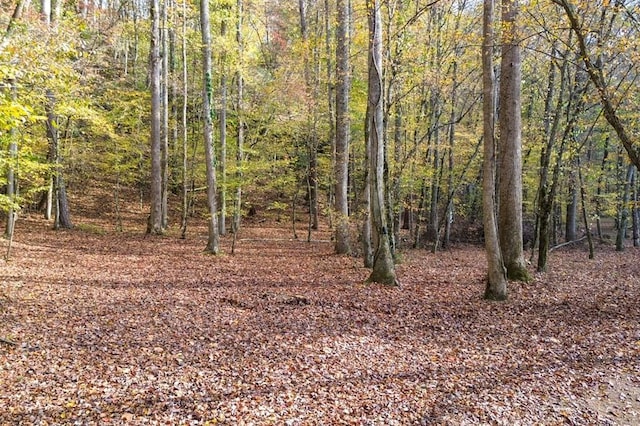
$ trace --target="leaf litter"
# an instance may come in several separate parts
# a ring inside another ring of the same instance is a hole
[[[403,286],[399,289],[363,284],[369,273],[357,258],[333,255],[328,230],[312,243],[282,238],[283,228],[244,228],[234,255],[204,255],[202,238],[144,237],[138,233],[96,235],[79,230],[53,233],[35,219],[24,218],[18,230],[11,260],[3,264],[0,280],[0,337],[16,344],[0,344],[0,424],[285,424],[289,425],[338,424],[386,425],[537,424],[640,424],[640,281],[639,248],[617,253],[605,245],[599,249],[596,260],[590,262],[581,248],[554,251],[549,271],[527,284],[509,283],[510,301],[498,303],[481,300],[486,270],[484,252],[478,247],[460,246],[446,252],[406,251],[397,270]],[[223,250],[230,251],[231,236],[223,237]]]

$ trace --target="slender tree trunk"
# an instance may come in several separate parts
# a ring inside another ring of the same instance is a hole
[[[151,206],[149,219],[147,229],[147,233],[159,235],[164,232],[162,217],[162,123],[161,80],[160,32],[160,9],[159,0],[151,0],[151,26],[150,59],[151,112]]]
[[[499,182],[499,198],[498,225],[502,254],[508,277],[515,280],[526,281],[531,279],[526,267],[523,250],[522,209],[522,171],[521,110],[521,62],[519,34],[517,26],[518,0],[502,0],[502,18],[503,32],[502,36],[499,125],[500,129]]]
[[[638,172],[637,168],[634,168],[633,178],[631,182],[632,190],[632,201],[631,205],[632,225],[633,247],[640,247],[640,218],[638,206],[638,189],[637,178]]]
[[[219,114],[220,136],[220,176],[221,180],[220,199],[219,228],[220,235],[226,235],[226,213],[227,173],[227,94],[228,90],[227,75],[227,69],[226,64],[227,60],[226,49],[222,46],[220,60],[221,73],[220,80],[220,110]],[[221,26],[221,37],[225,39],[227,31],[227,22],[223,19]]]
[[[625,242],[629,215],[629,205],[631,190],[631,183],[633,178],[635,167],[632,163],[627,167],[627,171],[625,175],[625,179],[621,196],[621,201],[618,216],[618,229],[616,241],[616,251],[624,251],[625,247],[624,240]]]
[[[10,206],[8,213],[5,232],[5,236],[8,240],[12,240],[16,220],[17,216],[17,212],[15,204],[17,195],[17,178],[16,174],[18,153],[17,136],[17,131],[14,124],[11,128],[9,138],[10,138],[9,147],[9,162],[7,170],[7,180],[6,193]],[[9,89],[11,93],[11,98],[15,103],[17,96],[16,87],[14,79],[9,79],[8,82]],[[9,256],[7,253],[7,259]]]
[[[581,202],[582,214],[583,219],[588,243],[589,251],[589,259],[594,259],[594,248],[592,236],[590,227],[588,219],[586,203],[586,191],[582,174],[581,167],[580,157],[578,155],[577,160],[578,175],[580,187]]]
[[[209,0],[201,0],[200,4],[201,22],[201,30],[203,49],[203,108],[205,156],[207,181],[208,221],[208,241],[205,251],[214,254],[219,254],[219,237],[217,221],[218,216],[217,207],[217,196],[215,160],[212,125],[212,79],[211,70],[212,59],[210,29]]]
[[[336,91],[337,79],[334,79],[334,73],[338,67],[337,62],[335,70],[333,65],[332,36],[332,13],[330,0],[324,0],[324,22],[325,60],[326,82],[328,117],[328,140],[331,147],[331,170],[333,171],[329,185],[328,200],[328,205],[333,208],[329,210],[328,219],[330,228],[335,230],[334,217],[334,212],[336,209],[335,190],[336,186],[336,181],[335,177],[336,173],[336,127],[337,123],[336,110],[336,100],[337,95]],[[340,25],[341,21],[339,19],[336,28]],[[337,46],[336,48],[336,57],[337,55]]]
[[[575,172],[572,171],[569,184],[569,199],[566,206],[565,240],[568,242],[577,240],[577,226],[578,204],[578,189],[575,180]]]
[[[182,89],[183,93],[182,116],[182,206],[181,229],[181,238],[186,239],[188,211],[188,121],[187,112],[188,114],[188,76],[187,53],[187,19],[186,15],[187,11],[186,0],[183,0],[182,5],[182,68]]]
[[[507,300],[507,281],[498,236],[495,193],[496,186],[495,117],[495,79],[493,65],[493,53],[495,40],[494,33],[494,0],[484,0],[483,17],[483,33],[482,56],[483,80],[483,130],[484,148],[483,171],[483,215],[484,235],[488,269],[487,282],[484,297],[491,300]]]
[[[447,191],[448,195],[452,193],[454,184],[453,180],[454,170],[454,153],[456,121],[456,111],[457,89],[458,84],[457,77],[457,62],[454,60],[452,67],[452,79],[451,102],[451,107],[449,119],[448,148],[448,168]],[[453,222],[453,201],[451,195],[447,204],[445,212],[445,228],[443,242],[442,244],[443,248],[448,248],[450,244],[451,227]]]
[[[379,0],[374,0],[367,3],[367,8],[369,24],[368,95],[369,120],[367,124],[372,156],[369,163],[370,175],[372,225],[375,245],[374,254],[373,270],[367,281],[390,285],[398,285],[391,248],[385,208],[384,179],[384,144],[382,72],[382,32],[380,4]]]
[[[349,160],[350,130],[349,106],[351,73],[349,57],[350,37],[350,13],[348,0],[337,0],[338,24],[336,42],[336,139],[335,162],[335,250],[337,254],[347,254],[351,252],[348,201],[348,176]]]
[[[603,240],[603,235],[601,223],[602,209],[602,197],[603,185],[606,185],[606,173],[609,150],[609,140],[608,136],[605,140],[605,145],[603,151],[603,156],[600,169],[600,174],[598,175],[597,190],[595,200],[595,207],[597,234],[598,239],[601,241]]]
[[[365,136],[366,140],[365,157],[365,173],[363,195],[363,208],[362,235],[363,263],[364,267],[373,268],[374,253],[372,237],[371,190],[371,180],[369,166],[371,155],[372,155],[370,142],[368,136]]]
[[[318,167],[317,158],[317,108],[313,102],[310,102],[307,109],[309,120],[307,127],[307,149],[309,162],[307,171],[310,225],[310,229],[318,229],[318,180],[317,171]],[[312,70],[309,58],[310,54],[316,60],[315,48],[308,47],[304,59],[304,73],[306,89],[311,99],[316,99],[314,98],[316,76],[312,76]],[[306,46],[310,44],[307,17],[307,4],[306,0],[298,0],[301,35]]]
[[[234,248],[237,235],[240,228],[241,214],[242,186],[243,165],[244,133],[245,128],[243,108],[244,87],[243,72],[243,60],[244,50],[242,34],[243,12],[243,0],[237,0],[237,9],[236,38],[239,65],[236,74],[236,92],[237,136],[236,159],[236,173],[237,185],[234,203],[234,214],[232,226],[232,230],[234,235]]]
[[[169,60],[168,37],[168,23],[167,0],[164,0],[161,5],[161,55],[162,59],[161,72],[161,106],[162,110],[161,114],[162,118],[161,131],[162,136],[161,155],[162,191],[161,199],[162,207],[162,228],[167,230],[168,224],[168,197],[169,175],[169,92]]]
[[[52,156],[55,168],[53,176],[53,191],[55,207],[54,229],[69,229],[73,227],[70,216],[70,212],[63,175],[61,168],[62,161],[61,160],[59,134],[58,130],[59,126],[58,117],[55,112],[56,99],[52,91],[48,89],[46,94],[47,102],[45,107],[47,116],[47,133],[50,141]]]

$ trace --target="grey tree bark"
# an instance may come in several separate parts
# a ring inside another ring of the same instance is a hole
[[[182,116],[182,201],[181,234],[182,239],[186,238],[188,212],[188,178],[187,174],[188,164],[188,119],[187,115],[188,111],[188,77],[187,54],[187,11],[186,0],[182,0],[182,12],[183,16],[182,27],[182,44],[181,48],[182,52],[182,89],[183,93]]]
[[[162,59],[160,55],[160,7],[159,0],[151,0],[150,4],[151,24],[150,53],[150,78],[151,100],[151,121],[150,125],[151,129],[150,135],[151,141],[151,163],[150,214],[147,226],[147,233],[159,235],[164,233],[162,210],[162,179],[162,121],[161,82],[161,63]]]
[[[350,115],[349,104],[351,81],[351,75],[349,55],[350,39],[350,19],[349,0],[337,0],[337,14],[338,24],[336,38],[336,133],[335,168],[335,250],[337,254],[347,254],[351,252],[349,232],[348,185],[349,150],[350,140]]]
[[[161,5],[161,55],[162,59],[161,72],[161,115],[162,119],[161,126],[162,141],[161,150],[162,196],[162,225],[163,229],[167,229],[168,225],[168,215],[169,155],[169,57],[168,22],[167,1],[164,0]]]
[[[51,157],[54,163],[53,184],[53,198],[55,210],[54,221],[54,229],[71,229],[73,226],[70,215],[70,210],[63,176],[60,150],[59,131],[59,122],[57,114],[55,112],[56,99],[54,94],[49,88],[46,93],[47,101],[45,107],[47,118],[46,124],[47,126],[47,133],[50,143]]]
[[[315,103],[308,104],[307,144],[308,159],[307,182],[309,205],[309,218],[308,241],[311,239],[311,229],[318,229],[319,222],[318,199],[318,167],[317,156],[318,134],[317,124],[318,112]],[[317,70],[312,74],[312,67],[309,58],[311,55],[315,61],[319,59],[316,54],[315,47],[308,47],[306,53],[304,60],[304,71],[306,90],[311,99],[317,98],[316,94],[318,81],[317,78]],[[307,18],[308,4],[306,0],[298,0],[298,4],[301,35],[305,44],[310,44],[309,31]]]
[[[372,0],[367,3],[367,8],[369,27],[368,89],[368,96],[369,120],[367,124],[369,141],[371,148],[371,156],[369,164],[369,174],[371,193],[371,203],[372,225],[374,241],[374,250],[373,269],[367,281],[394,286],[399,285],[396,275],[390,240],[391,236],[388,231],[385,201],[384,160],[383,94],[382,75],[382,30],[380,4],[380,0]]]
[[[243,66],[244,62],[243,60],[244,50],[242,33],[243,17],[243,11],[244,7],[243,0],[237,0],[236,9],[237,16],[236,27],[236,38],[238,57],[238,68],[236,74],[236,103],[237,125],[236,170],[237,185],[234,202],[234,214],[232,224],[232,230],[234,237],[234,248],[237,235],[240,228],[242,195],[242,187],[241,182],[243,174],[242,169],[243,165],[244,133],[245,129],[243,100],[244,94]]]
[[[17,137],[18,137],[16,128],[12,127],[10,131],[9,154],[9,164],[7,170],[7,177],[6,194],[11,204],[8,213],[5,231],[5,237],[11,241],[13,236],[13,233],[17,216],[17,212],[14,204],[17,194],[17,177],[15,173],[17,164],[18,150]],[[10,91],[12,100],[16,101],[17,96],[16,89],[15,80],[12,78],[8,80],[8,88]]]
[[[219,232],[217,221],[218,217],[217,206],[217,188],[216,184],[215,155],[213,142],[212,115],[212,78],[211,74],[212,60],[210,28],[209,0],[200,0],[200,6],[201,29],[203,56],[203,107],[204,123],[203,127],[204,135],[206,169],[208,213],[208,239],[205,251],[215,255],[219,253]]]
[[[494,32],[494,0],[484,0],[483,11],[483,33],[482,56],[483,78],[483,129],[484,147],[483,170],[483,218],[485,245],[488,268],[487,280],[484,297],[491,300],[507,300],[507,285],[506,274],[499,243],[496,216],[496,209],[495,190],[496,186],[495,117],[495,80],[493,64],[493,55],[495,39]]]
[[[501,250],[508,278],[527,282],[531,278],[526,268],[523,249],[522,210],[522,170],[521,111],[521,60],[519,34],[517,26],[518,0],[502,0],[502,26],[501,73],[499,93],[500,100],[499,127],[500,131],[499,150],[499,193],[498,226]]]
[[[634,180],[635,168],[634,164],[630,164],[627,168],[623,185],[622,186],[622,191],[618,215],[618,227],[616,241],[616,251],[624,251],[625,247],[624,242],[626,238],[628,224],[628,220],[630,215],[629,210],[629,203],[631,195],[631,182]]]
[[[226,48],[221,47],[220,62],[221,71],[220,80],[220,109],[219,113],[220,139],[220,171],[221,185],[220,194],[219,231],[220,235],[226,235],[226,226],[227,202],[226,198],[227,188],[227,97],[228,93],[227,70],[227,59]],[[222,38],[226,37],[227,29],[227,21],[223,19],[220,33]]]

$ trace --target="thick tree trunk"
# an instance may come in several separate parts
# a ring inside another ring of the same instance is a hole
[[[349,160],[350,130],[349,106],[351,73],[349,57],[350,37],[350,13],[348,0],[337,0],[338,24],[336,39],[336,137],[335,164],[335,250],[337,254],[347,254],[351,252],[348,201],[348,172]]]
[[[521,99],[521,59],[517,25],[518,0],[502,0],[502,16],[503,28],[501,57],[500,104],[499,124],[500,130],[499,173],[499,198],[498,225],[502,254],[508,277],[515,280],[526,281],[531,279],[526,267],[523,250],[522,207],[522,182]]]
[[[211,66],[212,60],[210,30],[209,0],[201,0],[200,4],[201,22],[201,31],[203,47],[203,113],[204,124],[203,128],[204,134],[205,154],[207,183],[208,223],[208,239],[205,251],[215,255],[219,253],[219,231],[217,223],[218,216],[217,207],[217,194],[214,145],[213,146],[212,112],[212,85]]]
[[[484,297],[491,300],[507,300],[507,281],[498,236],[495,207],[495,190],[496,186],[495,177],[495,155],[495,80],[493,66],[493,50],[495,41],[494,34],[494,0],[484,0],[483,21],[482,65],[483,71],[483,130],[484,148],[483,171],[483,215],[484,235],[488,269],[487,282]]]
[[[149,219],[147,229],[147,233],[159,235],[163,233],[164,229],[162,219],[162,171],[162,122],[161,87],[160,29],[159,24],[160,19],[159,0],[151,0],[151,7],[150,74],[151,98],[151,186],[150,190],[151,198],[151,206]]]
[[[380,4],[379,0],[374,0],[368,3],[369,36],[368,87],[368,107],[370,111],[369,118],[367,125],[372,154],[370,159],[369,168],[371,192],[371,207],[374,241],[374,256],[373,269],[367,281],[390,285],[398,285],[390,243],[385,207],[384,180],[384,142],[382,84],[382,38]]]

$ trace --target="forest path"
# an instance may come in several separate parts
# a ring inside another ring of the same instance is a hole
[[[553,252],[549,274],[536,274],[532,284],[510,284],[510,300],[502,304],[482,301],[485,261],[483,250],[465,245],[436,255],[423,251],[406,251],[397,270],[403,287],[397,289],[363,284],[368,272],[357,258],[333,255],[327,229],[319,232],[312,243],[287,238],[290,230],[254,226],[244,229],[233,256],[229,254],[231,236],[223,238],[224,256],[204,255],[201,231],[193,230],[188,239],[98,232],[98,227],[56,232],[37,219],[26,217],[19,222],[10,262],[2,263],[0,282],[0,335],[17,343],[0,345],[0,424],[97,423],[155,424],[159,423],[304,424],[637,424],[640,420],[640,250],[631,248],[621,254],[603,245],[592,262],[581,247]]]

